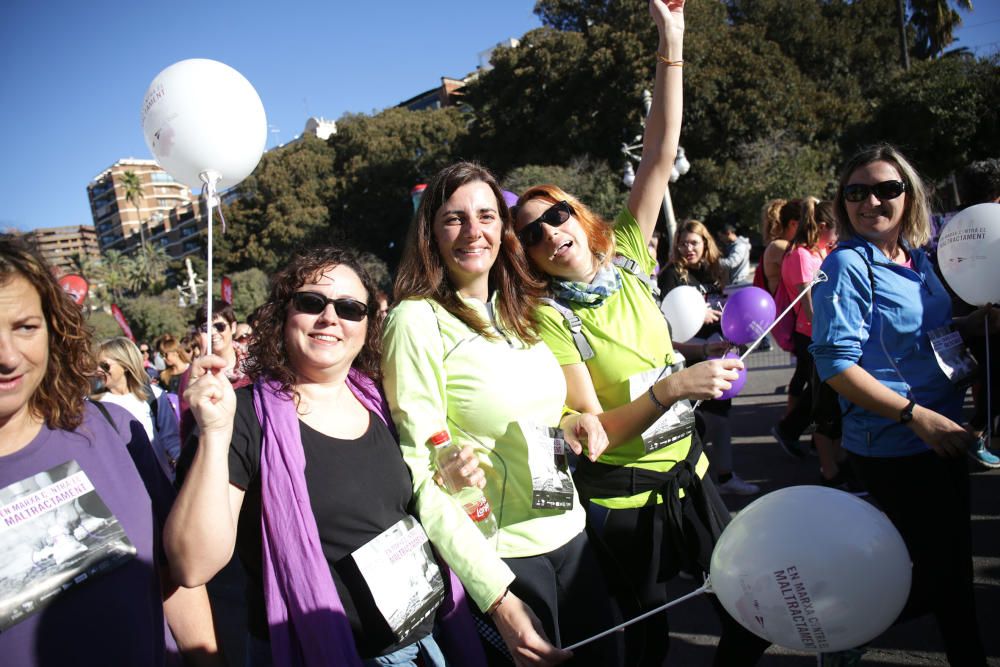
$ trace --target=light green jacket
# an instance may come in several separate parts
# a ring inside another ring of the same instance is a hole
[[[575,495],[572,510],[536,510],[531,507],[532,491],[526,444],[517,425],[518,419],[554,427],[560,421],[566,390],[564,377],[553,355],[544,344],[527,345],[498,327],[485,303],[467,298],[466,303],[475,309],[499,336],[493,341],[477,334],[435,302],[428,300],[406,300],[391,310],[386,323],[383,359],[384,386],[400,438],[400,446],[413,478],[417,515],[435,548],[461,580],[470,596],[484,612],[515,578],[502,559],[544,554],[565,544],[584,529],[585,514]],[[433,481],[433,457],[428,438],[444,428],[458,445],[474,448],[487,479],[485,492],[501,528],[495,538],[488,542],[456,502]]]

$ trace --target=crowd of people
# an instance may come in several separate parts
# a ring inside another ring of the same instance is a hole
[[[5,664],[223,664],[205,586],[236,556],[246,575],[246,665],[638,665],[658,667],[669,658],[669,614],[662,613],[574,649],[565,648],[668,601],[668,583],[679,575],[701,579],[730,516],[722,496],[760,492],[734,472],[730,399],[721,399],[744,368],[720,333],[720,313],[731,290],[754,283],[786,303],[799,296],[787,342],[796,359],[787,412],[771,432],[786,453],[802,458],[801,437],[812,423],[823,483],[869,494],[899,530],[913,559],[913,588],[901,619],[933,613],[951,665],[986,665],[973,596],[967,452],[984,465],[1000,464],[980,438],[990,411],[980,388],[972,427],[960,426],[966,378],[949,378],[933,354],[933,330],[953,324],[953,301],[927,252],[931,216],[923,183],[905,157],[888,145],[862,151],[845,166],[833,199],[774,200],[761,213],[765,249],[754,274],[748,240],[729,224],[714,235],[698,220],[680,224],[662,270],[650,250],[682,127],[683,0],[649,1],[659,38],[655,84],[635,183],[614,222],[605,221],[572,194],[551,183],[530,187],[509,207],[496,177],[482,165],[460,161],[430,178],[413,218],[391,296],[352,249],[328,246],[300,250],[272,279],[268,298],[242,324],[227,303],[197,310],[190,333],[137,344],[123,337],[94,342],[79,308],[64,294],[43,260],[16,240],[0,236],[0,508],[9,527],[0,539],[0,654]],[[692,339],[674,342],[659,297],[678,286],[698,287],[707,301],[703,326]],[[770,645],[715,604],[722,630],[713,665],[754,665]],[[462,483],[483,489],[486,501],[470,507],[451,498],[434,449],[442,430],[455,444]],[[957,323],[977,354],[985,327],[1000,330],[996,309],[961,306]],[[825,664],[846,664],[864,649],[824,656]],[[1000,200],[998,178],[983,200]]]

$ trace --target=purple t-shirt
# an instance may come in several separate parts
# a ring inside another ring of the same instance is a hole
[[[12,454],[0,457],[0,489],[74,460],[136,548],[136,557],[115,568],[62,591],[48,606],[24,618],[0,634],[0,662],[25,667],[40,665],[163,665],[165,657],[163,609],[158,569],[164,563],[159,536],[175,494],[158,466],[141,424],[116,405],[105,406],[117,426],[118,432],[98,409],[88,402],[83,423],[74,431],[52,430],[45,426],[27,446]]]

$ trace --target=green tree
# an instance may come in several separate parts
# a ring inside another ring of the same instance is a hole
[[[125,294],[131,287],[134,273],[133,262],[130,258],[115,250],[109,250],[104,253],[101,275],[102,282],[115,303],[121,301]]]
[[[336,240],[329,238],[330,220],[329,207],[335,176],[333,159],[335,154],[326,143],[307,134],[299,141],[280,149],[266,153],[254,173],[238,186],[238,198],[225,208],[227,232],[216,236],[216,270],[231,272],[255,267],[271,274],[283,265],[294,249],[323,241],[330,242]]]
[[[934,179],[940,179],[972,161],[995,156],[1000,145],[1000,57],[979,60],[968,55],[917,62],[888,89],[870,124],[857,129],[856,142],[888,141],[898,145],[919,167],[924,174]]]
[[[139,226],[141,245],[144,247],[146,243],[144,226],[145,228],[145,223],[142,219],[141,214],[140,203],[144,197],[144,194],[141,181],[138,175],[130,170],[123,172],[120,181],[124,191],[126,201],[132,204],[135,209]]]
[[[137,293],[156,294],[162,291],[166,284],[167,270],[170,262],[170,258],[165,249],[159,246],[144,244],[132,259],[131,290]]]
[[[527,165],[512,170],[504,179],[504,187],[516,193],[521,193],[531,186],[547,183],[553,183],[575,196],[593,210],[608,220],[613,220],[626,199],[626,191],[621,180],[621,174],[611,171],[606,162],[596,162],[586,158],[579,158],[570,162],[569,166],[549,166]]]
[[[937,57],[943,53],[945,48],[955,41],[954,31],[962,22],[962,18],[952,6],[968,12],[973,9],[971,0],[913,0],[909,0],[911,11],[908,23],[915,29],[915,45],[912,55],[924,59]]]
[[[233,308],[238,320],[243,320],[254,310],[265,302],[269,293],[269,278],[262,270],[254,268],[236,272],[229,275],[233,285]],[[214,298],[220,298],[221,280],[217,280],[214,290]]]
[[[109,314],[100,309],[88,311],[86,318],[87,325],[92,328],[92,334],[94,341],[100,341],[123,335],[123,333],[116,320]]]
[[[462,157],[469,157],[458,152],[457,145],[467,132],[467,120],[456,108],[416,111],[395,108],[373,115],[348,115],[338,121],[338,132],[328,140],[334,155],[333,170],[336,175],[330,201],[330,225],[323,240],[348,243],[362,250],[373,252],[395,267],[413,210],[409,192],[415,184],[424,182],[442,168]]]
[[[187,329],[190,314],[178,306],[176,297],[166,294],[157,296],[144,295],[133,298],[127,298],[118,304],[122,310],[136,339],[149,341],[165,333],[170,333],[179,339]]]

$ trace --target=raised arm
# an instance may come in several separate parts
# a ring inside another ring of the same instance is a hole
[[[237,520],[245,492],[229,483],[228,454],[233,431],[236,399],[231,385],[222,372],[227,362],[215,355],[199,358],[195,363],[199,369],[209,371],[190,384],[184,394],[201,431],[197,450],[188,473],[167,521],[164,533],[164,544],[174,580],[187,587],[204,584],[228,563],[235,547]]]
[[[657,61],[652,101],[644,130],[642,155],[628,202],[628,208],[638,222],[646,243],[651,238],[670,177],[678,145],[682,119],[682,72],[684,20],[683,12],[684,0],[650,0],[649,8],[659,33],[659,42],[655,56]]]

